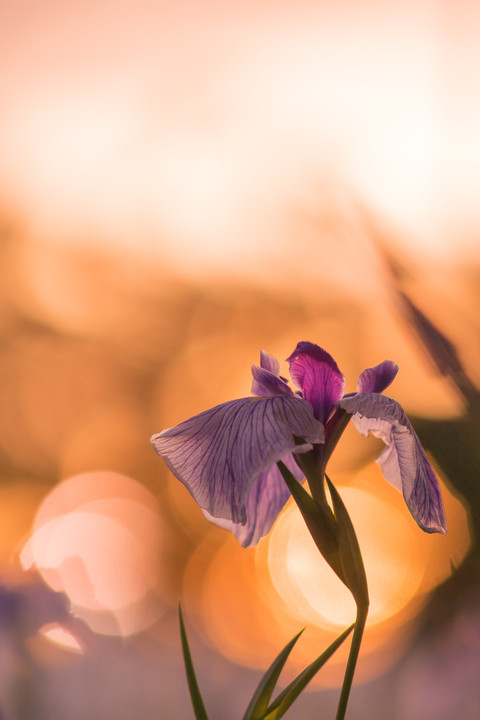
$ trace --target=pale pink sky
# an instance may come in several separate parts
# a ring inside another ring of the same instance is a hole
[[[435,2],[237,2],[113,2],[109,0],[82,3],[53,1],[9,0],[0,10],[0,204],[5,212],[19,217],[33,235],[58,242],[90,242],[145,255],[175,267],[223,269],[233,265],[241,272],[277,256],[279,263],[290,261],[295,252],[295,224],[291,216],[315,214],[328,203],[352,194],[398,229],[413,252],[441,260],[466,256],[476,248],[480,219],[477,196],[480,176],[480,83],[476,70],[480,62],[480,9],[477,3]]]

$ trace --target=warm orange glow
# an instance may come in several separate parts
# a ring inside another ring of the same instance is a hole
[[[36,566],[44,578],[55,590],[64,592],[69,596],[75,614],[84,619],[98,632],[113,634],[128,635],[145,628],[161,616],[163,609],[158,593],[158,548],[163,533],[153,497],[132,479],[113,473],[91,473],[71,478],[54,489],[39,508],[32,535],[22,552],[21,559],[25,568]]]
[[[470,545],[467,516],[463,506],[444,488],[444,495],[450,529],[446,537],[429,537],[418,530],[405,508],[401,495],[385,483],[377,466],[373,466],[370,470],[351,480],[348,487],[338,487],[351,516],[362,551],[369,586],[370,606],[367,626],[374,625],[400,613],[405,621],[410,612],[415,612],[415,605],[408,609],[409,602],[420,597],[452,572],[450,564],[459,564],[467,552]],[[355,605],[351,596],[320,556],[296,507],[292,506],[279,520],[269,539],[268,562],[273,582],[293,614],[303,621],[325,627],[349,625],[355,618]]]
[[[319,555],[293,502],[278,521],[271,535],[261,541],[255,550],[244,550],[228,536],[218,551],[213,543],[214,531],[192,556],[186,575],[184,593],[190,615],[197,618],[197,629],[225,655],[245,665],[263,667],[300,627],[306,626],[307,630],[294,655],[292,674],[314,658],[321,647],[326,647],[344,627],[354,621],[354,604],[347,591]],[[467,514],[461,503],[443,487],[449,530],[447,536],[429,536],[421,531],[410,516],[400,493],[385,482],[377,465],[373,465],[359,475],[348,477],[349,485],[338,486],[354,522],[364,558],[370,591],[371,608],[362,650],[362,660],[358,678],[366,680],[386,670],[401,653],[413,629],[412,621],[426,601],[429,591],[451,573],[452,566],[461,563],[470,545]],[[347,650],[345,646],[332,659],[315,682],[323,686],[336,685],[340,683]]]
[[[368,580],[371,602],[368,623],[377,623],[399,612],[416,594],[424,571],[425,559],[415,554],[415,535],[400,512],[386,502],[360,489],[338,487],[351,516],[361,548]],[[289,511],[282,516],[270,538],[269,553],[269,563],[273,581],[279,592],[295,613],[308,622],[323,625],[347,626],[355,620],[355,605],[352,596],[320,556],[296,507],[292,506]]]
[[[22,478],[16,478],[15,482],[5,486],[0,491],[0,522],[2,529],[0,545],[0,572],[7,573],[13,571],[12,560],[19,551],[29,533],[38,505],[45,494],[49,486],[28,482]]]
[[[340,630],[306,622],[305,617],[301,620],[279,594],[267,572],[266,541],[262,541],[258,552],[244,550],[233,540],[227,539],[224,545],[213,555],[214,547],[208,539],[192,557],[186,574],[183,597],[190,620],[204,639],[231,660],[250,667],[265,668],[280,650],[303,626],[307,628],[288,664],[285,677],[286,682],[297,674],[334,640]],[[408,641],[412,628],[395,615],[389,622],[371,626],[367,631],[362,650],[362,661],[357,680],[366,680],[385,671],[393,663]],[[334,656],[313,683],[314,686],[331,687],[341,684],[349,644],[345,644]],[[413,606],[418,610],[421,600]]]

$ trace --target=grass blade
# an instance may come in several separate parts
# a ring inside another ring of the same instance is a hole
[[[246,710],[243,720],[262,720],[268,707],[272,694],[282,670],[292,649],[303,631],[303,630],[291,640],[279,654],[262,678]]]
[[[199,688],[196,677],[186,634],[181,607],[179,603],[179,618],[181,638],[182,648],[185,668],[190,695],[194,711],[196,720],[208,720],[208,717]]]
[[[264,717],[264,720],[279,720],[287,711],[316,673],[320,670],[349,635],[355,625],[353,623],[315,660],[292,681],[276,698],[268,708],[267,713]]]

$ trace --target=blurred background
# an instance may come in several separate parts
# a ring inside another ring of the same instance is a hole
[[[215,404],[250,394],[250,367],[262,348],[284,361],[300,339],[317,342],[335,357],[353,392],[359,372],[388,358],[400,363],[400,372],[390,392],[408,412],[441,479],[449,529],[445,537],[423,535],[410,517],[400,494],[385,483],[375,462],[382,444],[348,427],[329,468],[356,525],[370,582],[372,607],[348,716],[352,720],[476,720],[480,703],[479,458],[480,382],[480,134],[480,6],[473,1],[357,2],[119,1],[4,0],[0,8],[0,716],[4,720],[114,720],[192,717],[179,644],[177,605],[180,598],[210,720],[241,718],[261,674],[288,640],[306,627],[285,673],[285,683],[316,657],[354,617],[349,597],[317,556],[291,503],[259,546],[244,551],[228,533],[208,523],[184,487],[171,476],[148,442],[151,435]],[[289,717],[333,718],[347,652],[341,649],[289,713]]]

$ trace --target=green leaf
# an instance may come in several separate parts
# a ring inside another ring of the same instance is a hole
[[[291,640],[279,654],[262,678],[246,710],[243,720],[262,720],[269,705],[270,699],[279,677],[291,651],[303,631],[303,630]]]
[[[282,461],[278,461],[277,465],[301,513],[309,531],[322,556],[345,585],[346,583],[338,543],[336,522],[333,514],[329,506],[320,504],[312,498]]]
[[[179,603],[179,618],[181,638],[184,661],[187,679],[192,703],[196,720],[209,720],[198,685],[188,643],[181,607]]]
[[[360,549],[354,528],[347,510],[340,495],[329,478],[325,475],[332,501],[333,508],[338,525],[339,548],[347,584],[354,597],[357,607],[357,616],[338,706],[336,720],[344,720],[346,712],[355,671],[367,618],[369,603],[368,588],[365,570]]]
[[[354,624],[352,624],[315,660],[304,670],[279,694],[268,708],[263,720],[278,720],[284,715],[306,686],[340,646],[352,631]]]
[[[347,585],[351,591],[359,608],[366,610],[369,604],[368,589],[366,575],[362,556],[354,528],[347,510],[340,495],[326,474],[325,476],[332,500],[333,509],[337,520],[339,548],[343,566],[345,579]]]

